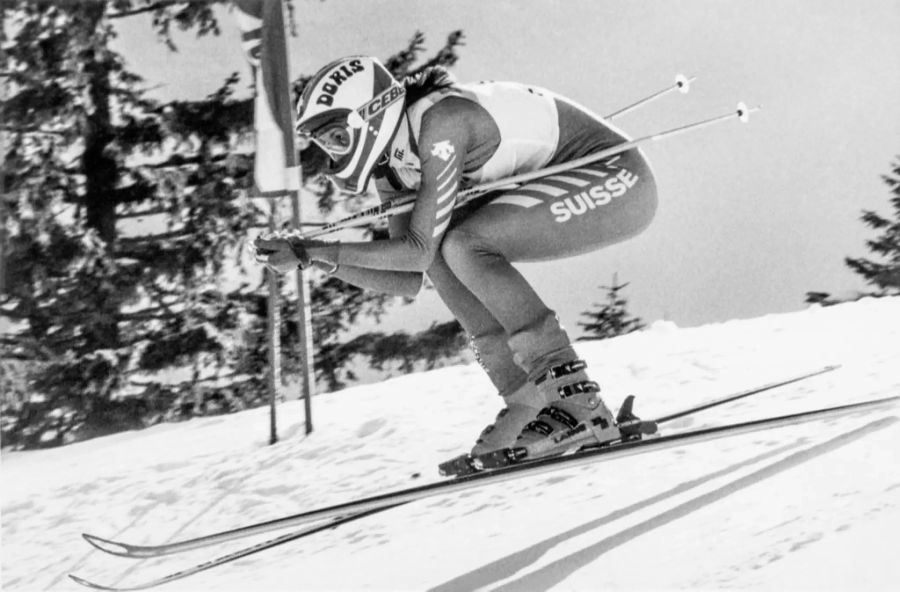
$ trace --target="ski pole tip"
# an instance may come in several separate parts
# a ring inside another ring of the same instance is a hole
[[[749,119],[749,114],[756,111],[760,110],[762,108],[762,104],[750,109],[744,102],[738,102],[736,113],[740,121],[746,123]]]
[[[675,82],[678,89],[682,94],[687,94],[690,89],[690,83],[697,78],[695,77],[691,77],[689,78],[682,74],[678,74],[676,77]]]

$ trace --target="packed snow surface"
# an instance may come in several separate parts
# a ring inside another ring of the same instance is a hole
[[[900,431],[897,406],[834,419],[696,444],[419,501],[252,556],[161,588],[167,590],[654,590],[666,589],[833,590],[899,590],[900,582]],[[279,443],[269,446],[267,408],[131,432],[46,451],[6,453],[2,458],[2,590],[81,590],[66,574],[74,573],[105,584],[129,586],[265,539],[268,535],[166,558],[139,561],[112,557],[91,549],[80,537],[82,531],[139,544],[178,540],[440,479],[436,464],[467,449],[501,405],[476,364],[412,375],[316,397],[313,435],[304,437],[302,402],[278,407]],[[577,344],[610,406],[616,408],[628,393],[637,394],[637,414],[651,418],[734,391],[830,364],[842,364],[836,371],[666,425],[667,433],[900,394],[900,298],[863,300],[843,305],[685,329],[664,322],[623,338]]]

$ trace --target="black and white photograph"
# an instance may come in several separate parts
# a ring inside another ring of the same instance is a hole
[[[3,591],[322,592],[884,591],[900,587],[900,182],[900,2],[883,0],[0,0],[0,587]]]

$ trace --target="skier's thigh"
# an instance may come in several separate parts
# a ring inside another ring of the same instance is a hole
[[[504,256],[511,261],[539,261],[579,255],[631,238],[645,229],[653,219],[657,205],[656,185],[651,170],[639,151],[633,150],[607,161],[540,179],[503,194],[469,215],[450,231],[458,233],[456,240],[471,240],[474,248],[485,249]]]

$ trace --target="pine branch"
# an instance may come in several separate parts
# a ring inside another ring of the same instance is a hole
[[[140,203],[151,199],[155,194],[155,187],[143,182],[138,182],[127,186],[116,189],[110,195],[111,199],[118,205],[136,203]]]
[[[139,218],[149,216],[161,214],[172,214],[172,211],[167,208],[160,207],[136,212],[117,214],[117,219],[119,220]]]
[[[141,312],[131,313],[121,313],[117,315],[117,319],[124,321],[157,320],[169,320],[181,317],[181,314],[170,311],[164,314],[150,313],[142,311]],[[162,309],[162,307],[155,307],[158,309]]]
[[[0,335],[0,347],[18,348],[21,344],[20,340],[18,339],[19,335],[17,334],[5,333],[7,334]]]
[[[872,210],[865,210],[859,219],[872,228],[877,229],[881,229],[890,225],[890,221]]]
[[[119,19],[155,11],[179,4],[210,3],[211,0],[160,0],[156,2],[139,8],[113,13],[107,15],[107,19]]]
[[[150,169],[159,169],[173,167],[179,167],[189,165],[216,163],[224,161],[234,156],[229,153],[217,154],[219,155],[204,156],[200,155],[186,156],[175,154],[171,156],[168,160],[156,163],[142,164],[139,167]]]
[[[2,125],[0,127],[0,131],[15,133],[35,133],[48,135],[65,136],[65,132],[60,131],[43,129],[37,126],[12,126]]]
[[[142,244],[149,242],[168,240],[191,237],[194,233],[191,231],[182,230],[184,229],[169,232],[135,237],[121,237],[117,240],[124,246],[132,246]]]
[[[22,305],[21,300],[12,307],[6,307],[0,308],[0,317],[6,317],[11,319],[22,320],[29,318],[29,314],[21,312]],[[8,304],[11,300],[4,299],[4,304]],[[1,335],[5,337],[6,331]]]
[[[227,380],[242,375],[239,373],[235,372],[220,376],[212,376],[204,378],[195,379],[191,379],[175,383],[165,383],[165,386],[172,387],[181,387],[195,384],[215,382],[222,380]],[[129,382],[135,386],[148,387],[160,384],[158,381],[144,381],[130,377]],[[239,384],[253,380],[253,377],[249,377],[231,382],[228,386]],[[136,370],[133,372],[146,372],[146,370]]]
[[[27,354],[23,353],[17,353],[13,352],[0,356],[0,360],[7,361],[11,361],[32,362],[34,361],[33,357]]]

